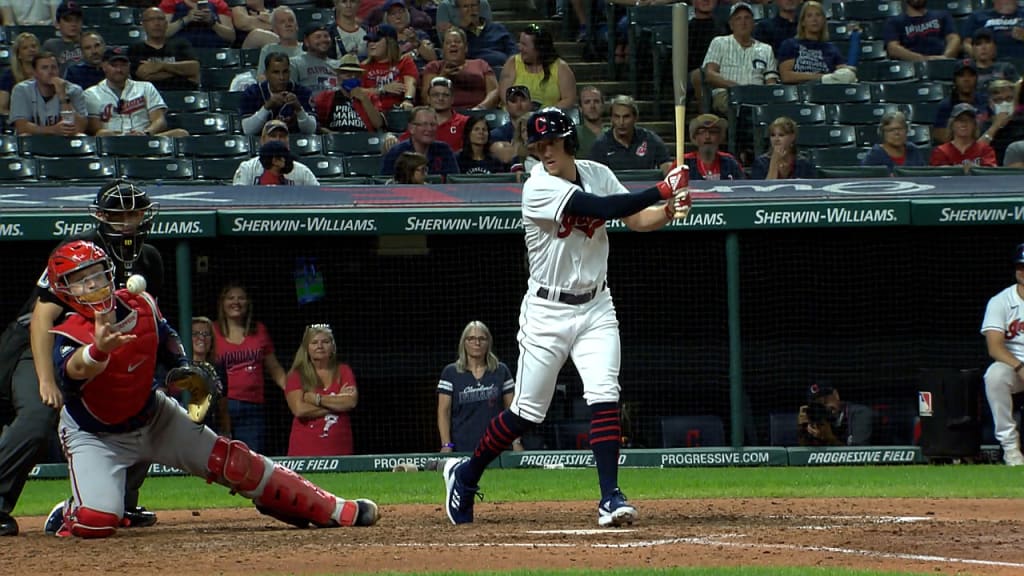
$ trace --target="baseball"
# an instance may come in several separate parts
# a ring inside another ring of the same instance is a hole
[[[126,285],[127,289],[133,294],[139,294],[146,290],[147,284],[146,280],[142,275],[134,274],[128,278]]]

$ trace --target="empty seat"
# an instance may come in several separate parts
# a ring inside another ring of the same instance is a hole
[[[913,80],[917,77],[917,72],[913,63],[904,61],[888,60],[865,61],[858,65],[857,74],[860,81],[873,82],[893,82]]]
[[[813,84],[809,87],[806,98],[808,102],[823,104],[840,104],[869,102],[871,98],[870,86],[862,83],[856,84]]]
[[[175,158],[162,159],[144,158],[119,158],[117,163],[119,175],[124,178],[151,181],[178,180],[191,180],[194,176],[194,169],[191,159]]]
[[[952,82],[955,68],[960,60],[952,59],[939,59],[937,60],[927,60],[918,64],[921,68],[920,75],[928,80],[944,82]]]
[[[777,118],[785,116],[790,118],[798,124],[820,124],[826,122],[826,114],[825,107],[819,104],[799,103],[791,103],[789,104],[779,104],[763,105],[756,108],[754,119],[756,125],[768,125]]]
[[[810,151],[814,164],[818,166],[859,166],[870,148],[852,147],[837,147],[835,148],[829,148],[815,149]]]
[[[131,26],[138,22],[134,8],[121,6],[82,6],[83,16],[83,25],[87,27],[99,27],[121,25]]]
[[[41,180],[69,180],[95,182],[110,180],[117,175],[116,160],[111,157],[69,157],[67,158],[42,158],[38,160],[38,175]]]
[[[107,46],[129,46],[141,42],[145,37],[143,29],[139,26],[115,25],[105,25],[97,28],[97,30],[105,40]]]
[[[344,159],[341,157],[331,157],[319,156],[315,157],[302,158],[302,161],[318,179],[325,178],[334,178],[346,176],[345,171]]]
[[[203,67],[201,71],[201,86],[205,89],[212,91],[228,91],[235,76],[244,71],[243,69],[238,67],[232,68],[207,68]]]
[[[881,84],[875,88],[875,100],[887,102],[914,104],[922,102],[937,102],[942,100],[945,96],[942,85],[937,82],[924,82]]]
[[[150,157],[162,157],[174,155],[175,151],[174,139],[163,136],[146,136],[126,135],[124,136],[107,136],[99,138],[99,149],[103,155],[119,157],[123,156]]]
[[[230,48],[221,48],[217,49],[209,48],[196,48],[195,51],[198,60],[203,68],[239,68],[241,61],[241,56],[238,49]]]
[[[364,155],[362,156],[348,156],[344,157],[344,168],[346,176],[372,176],[380,173],[381,155]]]
[[[35,179],[37,174],[37,165],[35,159],[9,158],[7,159],[0,159],[0,181],[17,182],[31,181]]]
[[[966,174],[962,166],[896,166],[893,171],[895,176],[913,177],[942,176],[962,176]]]
[[[818,173],[821,178],[882,178],[890,176],[889,168],[885,166],[866,166],[846,165],[844,166],[818,166]]]
[[[494,110],[460,110],[461,113],[474,118],[480,117],[484,118],[487,122],[489,129],[494,129],[506,124],[509,120],[509,115],[505,110],[499,109]]]
[[[388,131],[396,133],[404,132],[407,128],[409,120],[409,111],[405,110],[390,110],[385,114],[385,119]]]
[[[302,156],[319,155],[323,153],[323,142],[321,136],[317,135],[293,134],[289,134],[289,141],[290,150],[293,155]]]
[[[182,90],[178,91],[162,91],[161,95],[170,113],[193,112],[203,112],[210,109],[210,95],[204,91],[193,91]]]
[[[374,132],[353,132],[349,133],[331,133],[323,135],[324,152],[330,155],[357,155],[378,154],[382,153],[382,134]]]
[[[852,21],[858,21],[885,20],[892,16],[900,14],[900,3],[887,0],[856,0],[840,3],[832,3],[832,19]]]
[[[880,39],[862,39],[859,46],[858,58],[859,62],[876,61],[887,58],[884,41]],[[849,52],[849,41],[843,40],[832,42],[843,56],[847,56]]]
[[[225,90],[210,93],[210,106],[212,111],[223,111],[227,112],[238,113],[242,96],[242,92],[230,92]]]
[[[694,447],[727,446],[723,422],[717,415],[695,415],[693,416],[667,416],[661,418],[662,448]]]
[[[94,137],[66,137],[54,135],[32,135],[20,137],[19,144],[20,153],[25,156],[63,157],[78,156],[92,156],[97,154],[97,145]]]
[[[178,139],[178,154],[189,157],[237,157],[242,156],[249,157],[251,154],[249,137],[243,135],[223,134],[193,136]]]
[[[970,174],[979,176],[996,175],[1019,175],[1024,174],[1024,168],[1006,167],[992,167],[972,166],[970,169]]]
[[[934,124],[938,110],[942,102],[921,102],[911,105],[911,113],[908,120],[915,123],[924,124],[930,126]]]
[[[18,137],[10,134],[2,134],[0,137],[0,157],[5,157],[18,156],[19,152],[18,145]]]
[[[243,159],[237,158],[201,158],[195,158],[193,162],[196,178],[202,180],[218,181],[228,183],[232,182],[236,171]]]
[[[223,134],[230,132],[232,128],[230,116],[222,112],[207,112],[203,113],[173,113],[166,116],[169,128],[180,128],[186,130],[190,135]]]
[[[942,10],[947,12],[954,17],[967,16],[973,12],[973,8],[971,0],[928,0],[926,4],[927,9],[932,10]]]
[[[798,86],[792,85],[775,84],[777,85],[737,85],[729,88],[729,102],[733,105],[755,105],[799,102],[800,96]]]
[[[259,66],[259,55],[262,49],[258,48],[251,48],[247,49],[242,49],[239,51],[241,62],[240,60],[240,65],[242,68],[256,70]],[[299,30],[304,29],[301,21],[299,24]]]
[[[299,30],[303,29],[310,24],[330,24],[334,19],[334,11],[330,9],[326,9],[313,6],[301,6],[293,8],[295,15]]]
[[[855,127],[847,125],[810,125],[800,127],[797,134],[797,145],[802,148],[833,147],[851,146],[857,144]]]
[[[590,419],[585,420],[579,420],[559,421],[554,423],[555,439],[556,449],[561,450],[586,450],[590,448]]]
[[[770,425],[770,446],[796,446],[799,444],[797,431],[798,415],[796,412],[784,412],[782,413],[772,413],[769,415]]]
[[[909,119],[911,115],[911,109],[908,105],[891,103],[860,103],[856,104],[847,104],[836,106],[831,109],[831,121],[835,123],[856,125],[857,124],[872,124],[877,125],[883,116],[889,112],[903,112]]]

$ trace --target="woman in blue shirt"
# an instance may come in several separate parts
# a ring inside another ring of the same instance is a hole
[[[808,0],[803,4],[798,21],[796,37],[784,41],[780,47],[777,59],[779,63],[779,72],[783,83],[792,84],[821,80],[825,75],[847,66],[844,58],[835,45],[830,42],[823,7],[818,1]]]
[[[769,125],[770,151],[756,158],[752,171],[752,179],[787,179],[814,178],[817,173],[812,163],[806,158],[799,154],[796,146],[797,128],[795,121],[788,117],[783,116],[776,119]]]
[[[882,165],[888,167],[891,173],[897,165],[902,166],[928,166],[928,160],[920,148],[908,141],[909,123],[903,113],[898,111],[892,111],[883,115],[879,125],[879,132],[882,142],[873,146],[862,161],[862,165]]]

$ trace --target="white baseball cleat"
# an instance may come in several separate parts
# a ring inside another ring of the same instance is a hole
[[[1008,450],[1004,449],[1003,458],[1004,463],[1008,466],[1020,466],[1024,465],[1024,456],[1019,449],[1013,448],[1015,449]]]

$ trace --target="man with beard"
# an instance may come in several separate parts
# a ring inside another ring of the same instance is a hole
[[[133,80],[128,77],[130,64],[126,50],[118,47],[108,47],[104,53],[103,64],[105,80],[85,91],[85,102],[89,117],[88,133],[95,136],[138,135],[155,135],[173,137],[188,137],[188,132],[182,129],[168,129],[165,115],[167,107],[159,92],[150,82]]]
[[[636,126],[638,115],[638,108],[633,98],[626,95],[621,95],[611,99],[610,112],[612,127],[600,136],[591,148],[590,159],[608,166],[614,171],[627,170],[660,169],[665,176],[674,164],[664,143],[658,135],[648,129]]]
[[[103,37],[97,31],[88,31],[83,33],[81,46],[82,50],[82,62],[68,67],[64,77],[67,81],[78,85],[84,90],[90,88],[105,79],[102,67],[102,60],[106,47]]]
[[[331,40],[327,25],[323,24],[311,24],[304,30],[304,41],[305,53],[291,59],[290,66],[290,77],[292,82],[308,89],[314,97],[322,91],[331,90],[337,85],[334,70],[337,62],[327,60]]]
[[[583,88],[580,92],[579,98],[582,123],[578,126],[579,156],[585,158],[589,158],[591,149],[596,141],[605,131],[605,126],[603,121],[604,105],[603,95],[598,87],[591,85]]]
[[[737,160],[731,154],[719,151],[719,146],[725,134],[726,121],[713,114],[703,114],[693,119],[690,124],[689,131],[692,143],[696,146],[698,150],[684,154],[684,161],[689,167],[690,180],[724,180],[741,179],[745,177],[742,168]]]
[[[363,70],[356,55],[347,53],[341,59],[336,70],[338,84],[336,89],[321,92],[314,97],[314,107],[319,125],[327,132],[359,132],[366,131],[377,132],[383,127],[384,120],[378,109],[379,98],[368,90],[362,87]]]
[[[905,0],[903,13],[889,18],[886,22],[884,30],[884,39],[888,57],[892,59],[911,61],[920,61],[951,58],[955,58],[960,51],[961,41],[953,20],[948,12],[940,10],[930,10],[926,8],[927,0]]]

